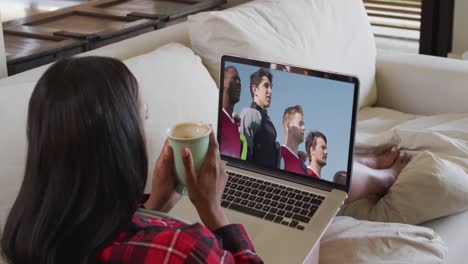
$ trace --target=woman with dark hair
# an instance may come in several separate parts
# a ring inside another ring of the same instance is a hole
[[[229,225],[220,205],[220,200],[227,178],[219,157],[217,141],[211,133],[209,154],[197,175],[194,169],[191,154],[187,148],[183,150],[183,157],[186,168],[188,194],[205,226],[199,224],[189,225],[167,217],[149,217],[137,212],[146,182],[148,166],[143,122],[145,115],[136,80],[123,63],[114,59],[98,57],[64,59],[50,67],[39,80],[30,99],[27,124],[28,152],[23,182],[17,198],[11,210],[4,228],[1,244],[4,257],[11,263],[129,263],[236,262],[261,263],[241,225]],[[172,151],[166,142],[154,170],[151,195],[143,206],[148,209],[168,212],[179,198],[175,191],[175,182],[172,169],[173,158]]]

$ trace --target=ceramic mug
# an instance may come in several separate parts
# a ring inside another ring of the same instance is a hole
[[[186,147],[190,149],[193,158],[195,170],[198,172],[206,157],[209,146],[209,136],[212,130],[209,125],[202,123],[187,122],[177,124],[167,130],[167,135],[169,139],[169,144],[173,149],[175,173],[177,178],[177,183],[176,192],[182,194],[186,194],[185,173],[185,169],[182,157],[182,148]]]

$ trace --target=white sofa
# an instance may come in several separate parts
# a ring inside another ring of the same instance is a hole
[[[3,34],[0,34],[0,55],[4,55],[2,56],[0,56],[0,78],[3,78],[7,76],[7,69],[4,43],[4,39]],[[3,28],[1,22],[0,25],[0,32],[3,32]],[[1,13],[0,15],[0,22],[1,20]]]
[[[468,62],[418,55],[403,54],[389,51],[378,50],[376,61],[376,80],[378,87],[378,94],[377,101],[372,108],[365,108],[361,111],[367,111],[381,107],[387,108],[415,115],[428,115],[446,113],[468,113],[468,105],[466,101],[468,94]],[[11,131],[0,136],[0,226],[3,226],[5,218],[20,186],[26,145],[25,131],[17,131],[16,139],[12,139]],[[108,56],[124,60],[147,53],[170,42],[176,42],[191,48],[190,38],[188,32],[188,22],[168,27],[82,54],[81,56],[91,55]],[[449,248],[445,263],[464,263],[465,259],[465,246],[464,241],[468,234],[468,211],[445,217],[421,224],[432,229],[439,233]],[[18,89],[27,84],[32,85],[49,66],[44,66],[23,73],[0,80],[0,98],[8,98],[14,89]],[[15,111],[0,112],[0,120],[3,129],[21,122],[24,127],[26,108],[25,102],[29,96],[30,89],[24,92],[25,101],[18,103],[19,108]],[[150,160],[155,159],[156,151],[150,154]],[[151,68],[152,62],[147,60],[147,67]],[[150,116],[151,119],[164,118],[160,116]],[[384,121],[387,116],[380,116]],[[148,101],[154,98],[144,98]],[[22,142],[15,144],[14,140]],[[16,120],[15,115],[21,117]]]

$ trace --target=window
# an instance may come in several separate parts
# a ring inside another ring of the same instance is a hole
[[[377,41],[384,38],[386,42],[392,41],[400,46],[404,46],[422,54],[445,56],[451,51],[452,41],[453,19],[453,0],[363,0]]]

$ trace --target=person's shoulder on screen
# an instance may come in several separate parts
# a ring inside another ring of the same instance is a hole
[[[241,122],[241,123],[246,124],[251,124],[256,123],[254,124],[260,125],[262,120],[262,117],[260,111],[257,110],[252,108],[244,108],[241,112],[240,116]]]

